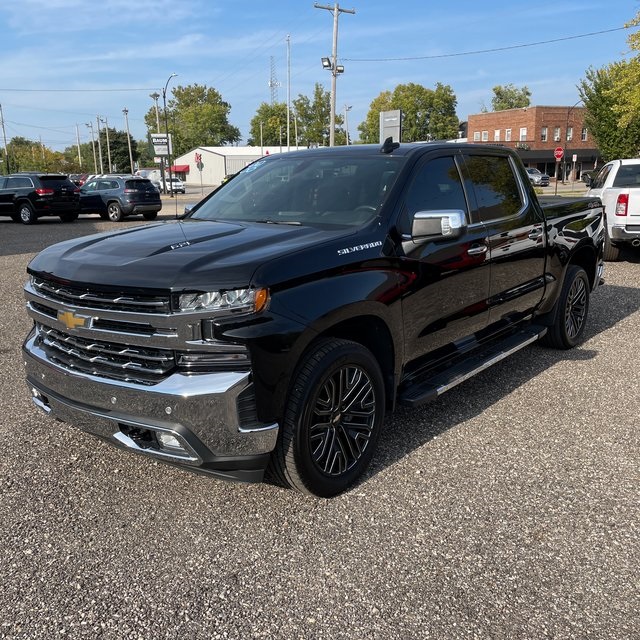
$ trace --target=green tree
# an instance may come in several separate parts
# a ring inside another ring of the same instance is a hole
[[[43,145],[42,143],[18,136],[11,139],[7,145],[7,152],[9,163],[9,168],[11,173],[19,171],[41,171],[69,173],[72,169],[65,159],[64,154],[59,152],[55,152]]]
[[[402,113],[402,142],[456,138],[459,124],[455,109],[457,104],[456,96],[450,86],[437,83],[435,90],[413,83],[397,85],[393,92],[384,91],[372,101],[365,120],[358,126],[361,141],[367,143],[379,143],[379,115],[381,111],[400,109]]]
[[[299,145],[304,146],[327,146],[329,142],[330,112],[330,93],[324,89],[323,84],[315,83],[314,92],[311,98],[300,94],[297,99],[293,100],[293,108],[297,124]],[[340,145],[346,143],[346,134],[342,128],[343,118],[337,113],[335,119],[336,125],[335,144]]]
[[[240,141],[240,130],[229,123],[228,118],[231,107],[229,103],[225,102],[218,90],[197,84],[185,86],[178,86],[171,91],[173,97],[167,101],[166,118],[163,108],[160,114],[161,131],[167,129],[172,136],[173,156],[178,156],[198,146],[219,146]],[[149,132],[156,132],[156,113],[154,105],[144,117]]]
[[[508,109],[529,107],[530,103],[531,91],[525,86],[518,88],[511,83],[504,85],[495,85],[492,90],[494,94],[491,100],[492,110],[499,111]]]
[[[258,108],[256,115],[251,119],[248,144],[256,146],[276,146],[283,143],[283,139],[286,144],[286,129],[287,107],[286,103],[275,103],[271,104],[263,102]],[[293,127],[293,120],[291,116],[290,127]]]
[[[107,134],[106,129],[101,129],[100,134],[100,142],[102,149],[103,163],[106,171],[111,171],[121,173],[128,173],[131,171],[130,164],[129,151],[126,132],[109,127],[108,132],[108,145],[107,142]],[[135,164],[139,156],[136,141],[130,136],[133,160]],[[111,157],[111,169],[107,168],[109,152]]]
[[[640,121],[636,119],[623,126],[620,105],[625,103],[626,98],[619,91],[621,77],[626,77],[628,62],[618,62],[599,69],[589,68],[578,86],[578,91],[586,109],[585,116],[585,124],[596,142],[602,158],[606,161],[616,158],[632,157],[637,155],[640,145]]]
[[[633,126],[640,118],[640,31],[635,31],[628,36],[627,40],[630,50],[636,54],[616,69],[616,77],[615,86],[610,90],[614,98],[613,109],[619,117],[619,123],[621,127]],[[640,11],[632,21],[625,25],[629,27],[640,25]]]

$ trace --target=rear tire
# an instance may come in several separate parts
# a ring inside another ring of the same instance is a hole
[[[107,212],[109,220],[113,222],[117,222],[121,221],[124,217],[120,206],[117,202],[110,202],[107,207]]]
[[[19,204],[18,209],[18,215],[19,219],[23,224],[28,225],[35,224],[37,221],[37,217],[33,208],[28,202],[24,202]]]
[[[605,226],[605,235],[603,257],[605,261],[614,262],[620,260],[620,254],[621,250],[619,246],[612,244],[608,233]]]
[[[321,497],[330,497],[345,491],[363,474],[373,457],[384,419],[385,401],[383,378],[377,361],[365,347],[352,341],[333,339],[325,339],[318,342],[301,362],[293,376],[280,435],[271,459],[269,473],[278,482],[304,493]]]
[[[588,315],[590,295],[590,286],[586,272],[580,266],[570,265],[567,270],[559,299],[556,303],[555,321],[542,340],[543,343],[557,349],[569,349],[574,347],[582,341]]]

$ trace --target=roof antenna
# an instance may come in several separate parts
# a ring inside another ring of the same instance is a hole
[[[385,140],[380,150],[381,152],[387,154],[392,152],[401,145],[397,142],[393,142],[393,137],[389,137],[385,139]]]

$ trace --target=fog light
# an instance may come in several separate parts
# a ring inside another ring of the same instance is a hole
[[[187,453],[187,451],[180,441],[176,436],[172,434],[167,432],[157,431],[156,436],[159,446],[161,450],[167,450],[173,452],[179,451],[180,452]]]

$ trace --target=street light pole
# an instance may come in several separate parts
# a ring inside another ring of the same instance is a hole
[[[171,166],[171,147],[168,128],[168,123],[166,101],[166,95],[169,82],[172,78],[177,76],[177,73],[172,73],[167,80],[162,92],[165,124],[165,131],[167,139],[167,157],[169,177],[169,189],[170,197],[173,197],[172,175]],[[166,192],[166,181],[165,183],[165,194]]]
[[[103,157],[102,153],[102,149],[100,135],[100,117],[98,114],[97,119],[97,131],[98,145],[100,164],[100,173],[104,175]]]
[[[129,155],[131,172],[132,176],[134,173],[134,167],[132,151],[131,141],[129,129],[128,116],[128,110],[126,107],[122,110],[125,117],[125,121],[127,138]]]
[[[90,123],[85,123],[85,127],[86,125],[91,131],[92,146],[94,165],[94,173],[97,174],[97,162],[95,144],[95,140],[93,127],[92,122],[88,122]]]
[[[160,94],[156,92],[149,95],[154,101],[155,105],[156,123],[156,132],[161,134],[160,124],[158,102],[159,97],[160,99]],[[165,184],[164,158],[162,155],[160,158],[160,168],[162,189],[166,193]]]
[[[327,65],[323,58],[323,66],[331,71],[332,75],[330,101],[330,121],[329,146],[335,146],[335,122],[337,79],[338,74],[344,72],[344,67],[337,64],[338,26],[339,13],[345,13],[356,14],[354,9],[349,10],[340,8],[338,3],[336,2],[333,7],[322,5],[315,3],[313,7],[327,10],[333,12],[333,39],[332,54],[330,64]]]
[[[344,115],[345,125],[346,141],[346,145],[350,144],[349,132],[348,121],[348,113],[352,108],[352,106],[348,105],[344,105]]]

